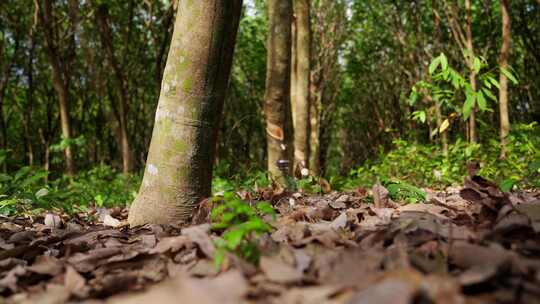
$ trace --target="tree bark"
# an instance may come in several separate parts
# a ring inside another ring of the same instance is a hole
[[[43,29],[45,40],[45,48],[52,70],[52,76],[53,86],[58,96],[60,115],[61,127],[63,138],[67,140],[71,139],[71,124],[69,110],[69,100],[70,72],[68,68],[71,60],[74,56],[75,50],[75,45],[74,31],[76,27],[76,3],[70,0],[70,10],[71,32],[68,47],[70,51],[69,58],[61,58],[57,45],[54,40],[54,32],[53,27],[55,23],[53,19],[52,5],[51,0],[43,0],[43,7],[39,6],[39,1],[35,0],[35,4],[38,11],[38,16]],[[71,144],[65,147],[64,153],[66,164],[66,174],[71,176],[75,174],[75,164]]]
[[[294,92],[291,99],[292,101],[294,129],[294,156],[296,165],[300,163],[307,167],[309,162],[310,116],[310,83],[311,61],[311,37],[310,14],[310,0],[295,0],[294,5],[296,34],[293,43],[296,47],[292,49],[295,53],[293,54],[294,62],[292,75],[295,77],[291,92]]]
[[[267,45],[268,52],[267,63],[266,88],[265,97],[265,112],[266,118],[268,170],[273,177],[282,182],[284,174],[278,166],[278,161],[283,160],[289,161],[288,171],[287,174],[291,174],[292,164],[291,162],[294,149],[293,145],[292,122],[290,100],[291,54],[291,21],[293,9],[291,0],[268,0],[269,26],[269,35]]]
[[[115,55],[113,39],[112,33],[109,24],[109,15],[107,7],[104,5],[99,5],[97,12],[97,16],[102,43],[105,49],[107,59],[114,73],[116,80],[116,89],[119,94],[120,100],[118,103],[118,113],[117,117],[119,125],[120,141],[123,166],[123,173],[128,174],[132,169],[132,153],[128,133],[128,116],[127,109],[130,103],[130,99],[127,84],[126,76],[122,67]]]
[[[12,76],[12,70],[15,65],[16,55],[18,52],[20,44],[20,40],[17,34],[14,39],[14,49],[11,58],[8,59],[7,50],[4,55],[4,49],[3,44],[0,44],[0,59],[5,59],[5,65],[4,67],[0,61],[0,68],[2,68],[2,74],[0,74],[0,131],[1,138],[0,143],[0,150],[8,150],[8,130],[7,132],[8,125],[4,112],[4,103],[7,90],[10,81]],[[7,161],[4,161],[2,165],[2,172],[7,172]]]
[[[471,0],[465,0],[466,18],[466,48],[468,52],[468,65],[470,70],[469,79],[472,89],[475,93],[477,91],[476,74],[474,70],[474,61],[475,53],[473,44],[472,27],[472,19],[471,4]],[[468,127],[468,138],[471,143],[477,143],[476,128],[476,117],[475,119],[476,106],[474,106],[471,111],[469,118]]]
[[[219,123],[230,72],[235,41],[242,4],[242,0],[207,0],[205,1],[180,1],[173,35],[162,83],[161,93],[155,117],[155,123],[142,184],[138,194],[131,207],[128,220],[131,226],[153,223],[159,224],[188,221],[193,209],[201,200],[211,194],[212,169]]]
[[[310,144],[309,167],[310,171],[316,176],[320,175],[320,133],[320,126],[322,106],[322,88],[313,81],[313,74],[312,76],[312,82],[310,86],[311,87],[310,108],[309,107],[310,115],[310,129],[309,140]]]
[[[510,131],[510,125],[508,109],[508,79],[505,74],[500,72],[499,83],[500,87],[499,92],[499,101],[500,123],[501,156],[505,158],[507,142],[508,141],[507,137]],[[509,9],[508,0],[501,0],[502,28],[502,43],[499,61],[500,69],[508,69],[508,59],[510,54],[511,42],[511,23],[509,13]]]
[[[32,116],[34,100],[33,62],[35,54],[35,42],[33,30],[30,30],[30,46],[28,59],[27,74],[28,87],[27,94],[27,103],[26,108],[23,112],[23,125],[27,158],[28,156],[28,165],[33,167],[34,163],[33,141],[30,130],[32,129]]]

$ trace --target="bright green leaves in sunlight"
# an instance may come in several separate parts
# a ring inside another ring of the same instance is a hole
[[[234,192],[225,192],[222,196],[214,197],[212,200],[214,207],[211,213],[212,229],[219,231],[224,231],[220,238],[216,239],[215,244],[217,249],[214,259],[215,265],[219,268],[223,263],[227,252],[233,253],[246,260],[253,263],[257,263],[260,257],[260,251],[256,241],[256,237],[272,231],[272,227],[265,221],[268,217],[273,220],[276,214],[272,206],[266,202],[258,202],[252,205],[239,199]]]
[[[448,68],[448,61],[446,56],[442,53],[439,56],[432,60],[431,64],[429,66],[429,74],[432,75],[433,75],[439,66],[441,67],[442,71],[446,71]]]
[[[463,120],[467,120],[475,107],[483,112],[487,111],[491,111],[488,101],[499,102],[493,91],[494,89],[498,90],[500,86],[495,74],[496,70],[489,67],[484,57],[474,57],[472,60],[472,71],[477,75],[476,90],[464,74],[471,71],[464,71],[463,74],[451,67],[445,54],[442,53],[432,60],[428,68],[429,75],[427,78],[416,83],[411,90],[409,101],[409,105],[415,105],[421,97],[438,103],[442,107],[449,108],[451,112],[455,112],[459,113]],[[425,114],[425,110],[417,110],[412,113],[412,119],[425,123],[427,119]],[[512,83],[517,84],[518,82],[515,76],[511,73],[509,69],[500,68],[501,72],[509,78]],[[439,126],[439,132],[447,130],[449,126]],[[447,119],[445,123],[452,122]],[[468,60],[466,56],[463,57]]]

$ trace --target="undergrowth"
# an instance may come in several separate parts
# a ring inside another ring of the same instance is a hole
[[[334,189],[351,189],[361,186],[369,187],[380,179],[395,179],[405,181],[416,186],[440,189],[453,185],[461,185],[467,173],[467,163],[472,160],[479,161],[481,168],[478,174],[503,186],[508,190],[509,186],[514,186],[524,188],[540,188],[539,170],[540,166],[540,127],[535,123],[527,125],[515,125],[513,131],[509,137],[509,143],[507,147],[507,155],[504,159],[500,159],[501,149],[498,138],[492,138],[487,143],[477,144],[470,144],[463,140],[459,139],[453,144],[449,145],[448,157],[444,155],[440,146],[410,143],[402,140],[396,140],[391,151],[382,153],[374,160],[366,162],[363,166],[351,171],[350,175],[346,177],[331,177],[330,181]]]
[[[64,177],[51,181],[47,180],[48,172],[42,169],[37,169],[26,166],[11,174],[0,173],[0,214],[7,215],[40,213],[44,210],[59,210],[70,213],[88,210],[90,206],[103,207],[122,206],[134,199],[141,178],[136,175],[127,176],[116,172],[108,166],[100,166],[79,174],[75,178]]]
[[[293,182],[293,189],[310,194],[320,194],[329,190],[328,180],[332,190],[342,191],[356,189],[360,187],[368,188],[379,181],[404,201],[415,202],[423,200],[422,193],[417,187],[424,188],[441,189],[453,185],[461,185],[467,173],[466,166],[470,160],[479,161],[481,166],[479,174],[500,184],[505,191],[515,188],[540,188],[540,129],[536,123],[526,125],[514,125],[509,140],[506,159],[499,159],[501,150],[498,139],[494,137],[481,145],[468,143],[459,139],[449,146],[448,156],[444,155],[440,146],[433,144],[418,144],[400,140],[394,141],[394,146],[389,152],[381,152],[379,156],[354,170],[347,176],[328,176],[326,180],[310,176]],[[39,168],[23,167],[14,172],[0,173],[0,214],[9,216],[39,213],[45,210],[57,210],[69,213],[85,211],[94,206],[103,207],[124,206],[130,203],[135,196],[141,181],[141,176],[136,174],[128,176],[119,173],[107,166],[100,166],[81,173],[73,178],[63,177],[53,180],[48,180],[49,173]],[[228,164],[222,164],[216,168],[212,188],[214,194],[221,194],[243,190],[248,191],[271,187],[272,182],[265,171],[244,171],[232,176],[224,174],[223,166]],[[7,159],[0,157],[0,165]]]

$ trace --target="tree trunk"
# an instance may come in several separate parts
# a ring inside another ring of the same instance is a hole
[[[284,160],[289,161],[288,171],[287,175],[291,173],[292,165],[293,144],[292,123],[290,99],[291,55],[291,34],[292,0],[268,0],[269,24],[269,35],[267,47],[268,51],[265,100],[265,110],[267,130],[267,144],[268,170],[272,176],[283,182],[283,173],[278,166],[278,161]]]
[[[28,87],[27,96],[27,106],[25,111],[23,111],[23,124],[28,160],[28,165],[33,167],[34,163],[34,159],[33,142],[30,130],[32,130],[32,116],[34,100],[34,85],[33,76],[34,72],[33,68],[34,66],[33,62],[35,55],[35,46],[34,29],[33,25],[29,34],[30,42],[30,46],[28,59],[27,74]]]
[[[121,151],[123,166],[123,173],[128,174],[132,168],[132,153],[130,145],[127,127],[128,118],[127,109],[130,103],[126,77],[123,68],[116,58],[114,49],[113,38],[109,24],[109,15],[107,7],[104,5],[100,5],[97,10],[97,17],[100,29],[101,40],[106,52],[105,51],[107,59],[114,73],[116,80],[116,89],[120,97],[117,108],[118,108],[118,115],[117,115],[119,127]]]
[[[0,133],[1,137],[0,144],[0,150],[8,150],[8,138],[7,125],[6,118],[4,112],[4,105],[5,97],[7,90],[12,74],[12,70],[19,47],[19,39],[15,38],[15,44],[13,54],[9,60],[5,60],[5,65],[4,67],[0,61],[0,67],[3,68],[0,75]],[[7,59],[8,55],[6,51],[5,57],[1,55],[3,55],[3,46],[4,45],[0,44],[0,59]],[[7,160],[5,160],[2,165],[2,172],[7,172]]]
[[[321,89],[319,88],[312,82],[310,86],[311,87],[310,108],[310,130],[309,139],[310,145],[309,164],[309,168],[315,176],[320,175],[320,146],[320,122],[322,106],[322,102]]]
[[[311,38],[310,15],[310,0],[295,0],[294,3],[296,36],[294,35],[295,54],[293,54],[294,62],[292,75],[296,77],[293,82],[292,94],[292,100],[294,128],[294,146],[295,150],[294,155],[296,164],[300,163],[308,167],[309,160],[310,116],[310,88],[311,56]]]
[[[204,1],[180,1],[174,31],[162,83],[161,93],[155,117],[155,123],[142,185],[136,198],[131,207],[128,220],[131,226],[153,223],[160,224],[178,222],[184,222],[190,218],[193,209],[201,200],[211,194],[212,167],[219,123],[230,72],[235,41],[242,4],[242,0],[208,0]]]
[[[53,85],[58,95],[59,104],[62,135],[64,139],[68,140],[71,139],[71,124],[69,112],[69,86],[64,84],[59,73],[59,65],[53,63]],[[64,153],[66,164],[66,174],[72,177],[75,173],[75,167],[71,145],[67,145],[64,151]]]
[[[291,106],[292,119],[293,127],[294,138],[296,139],[296,105],[295,103],[297,98],[296,93],[298,88],[297,83],[297,55],[298,57],[297,48],[297,18],[295,9],[297,0],[293,0],[293,15],[291,25],[291,77],[290,86],[291,90],[290,94]]]
[[[475,93],[477,91],[476,76],[474,69],[474,59],[475,55],[473,43],[472,30],[472,19],[471,4],[471,0],[465,0],[466,18],[466,47],[469,54],[467,54],[468,58],[468,65],[470,70],[469,79],[472,89]],[[468,132],[468,138],[471,143],[477,143],[476,128],[476,117],[475,119],[476,106],[473,106],[469,117]]]
[[[1,137],[0,142],[0,150],[7,150],[7,126],[5,117],[4,112],[4,99],[8,84],[11,73],[11,63],[9,63],[4,72],[0,81],[0,133]],[[5,161],[4,164],[5,166]]]
[[[45,0],[42,7],[39,6],[39,2],[35,0],[36,9],[38,9],[38,16],[43,29],[45,40],[45,48],[52,70],[52,76],[53,86],[58,96],[60,112],[61,129],[63,138],[67,140],[71,139],[71,125],[69,111],[69,91],[70,77],[68,69],[70,58],[62,58],[58,51],[58,46],[54,40],[54,32],[53,27],[56,23],[53,18],[52,5],[51,0]],[[71,145],[67,145],[64,151],[66,166],[66,174],[71,176],[75,174],[75,165]],[[70,0],[70,11],[71,31],[75,30],[76,16],[76,3]],[[70,57],[74,57],[75,47],[74,32],[70,34]],[[67,61],[63,65],[61,61]]]
[[[507,139],[510,129],[510,125],[508,109],[508,80],[505,74],[501,72],[500,74],[499,81],[500,88],[499,93],[500,127],[501,153],[501,157],[505,157],[507,143]],[[502,43],[499,64],[501,69],[508,69],[508,60],[510,52],[511,42],[511,29],[509,11],[508,0],[501,0],[502,26]]]

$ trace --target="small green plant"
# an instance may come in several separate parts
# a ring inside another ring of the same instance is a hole
[[[417,203],[423,201],[425,201],[427,196],[425,191],[421,189],[403,181],[395,180],[384,180],[382,183],[387,189],[391,198],[397,200],[404,201],[408,203]]]
[[[295,188],[301,190],[306,193],[314,194],[318,194],[322,193],[322,188],[317,178],[315,177],[310,175],[310,176],[299,179],[295,181]]]
[[[253,206],[239,199],[234,192],[225,192],[222,197],[217,197],[213,198],[213,203],[218,205],[211,211],[212,229],[223,232],[220,238],[215,240],[216,250],[214,261],[217,268],[221,267],[227,252],[231,252],[244,259],[253,263],[257,263],[260,257],[260,251],[256,242],[256,237],[272,231],[272,227],[263,218],[263,216],[270,216],[274,218],[276,213],[270,204],[266,202],[258,202]]]

